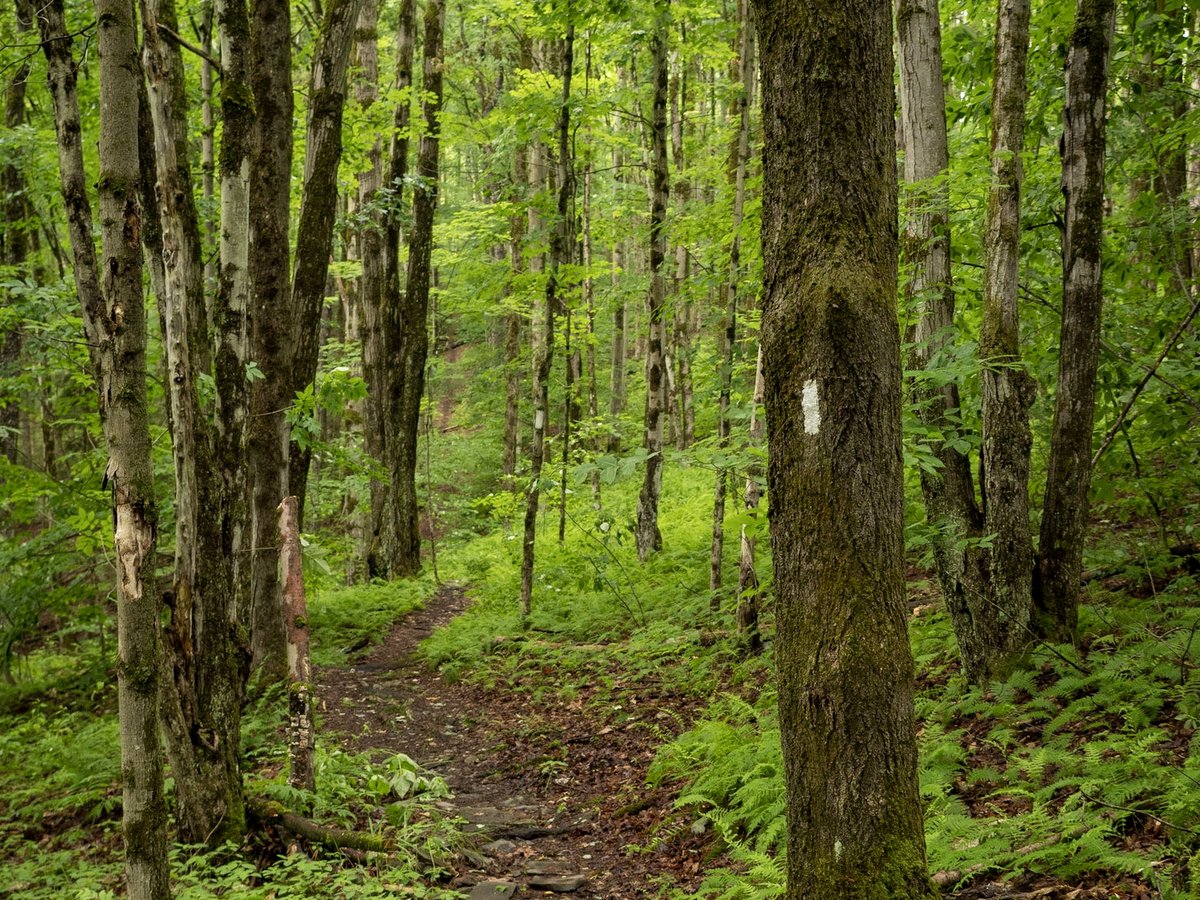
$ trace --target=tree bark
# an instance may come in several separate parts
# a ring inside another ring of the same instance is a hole
[[[292,331],[295,315],[289,280],[290,179],[293,153],[293,100],[291,74],[290,5],[282,0],[256,0],[252,8],[251,79],[255,108],[250,183],[250,356],[263,376],[250,384],[250,417],[247,440],[247,456],[251,479],[252,593],[247,616],[251,628],[254,668],[267,680],[280,683],[286,675],[285,646],[278,567],[276,508],[288,491],[288,431],[284,413],[293,401],[291,370],[293,360]]]
[[[758,614],[761,592],[756,566],[756,538],[754,532],[742,525],[740,532],[738,599],[736,617],[739,641],[744,651],[749,654],[756,654],[762,651],[762,640],[758,625]],[[764,423],[758,412],[764,396],[763,352],[761,342],[758,351],[747,446],[753,448],[761,446],[764,436]],[[760,482],[763,474],[760,463],[752,462],[747,467],[743,503],[748,514],[757,517],[761,496]]]
[[[951,274],[948,171],[949,167],[938,0],[898,0],[897,13],[902,131],[905,145],[904,177],[908,204],[902,250],[909,272],[906,301],[917,317],[906,338],[912,345],[908,367],[919,374],[910,383],[910,394],[923,426],[942,434],[933,451],[941,467],[920,472],[927,520],[933,531],[933,554],[942,595],[953,623],[965,670],[975,678],[986,672],[985,635],[976,635],[976,611],[989,601],[985,553],[968,542],[982,537],[983,515],[977,504],[969,456],[955,448],[961,407],[958,385],[932,375],[951,342],[955,313],[955,298]]]
[[[71,38],[67,31],[62,0],[48,0],[39,10],[37,17],[43,52],[47,60],[47,77],[54,108],[61,190],[68,223],[68,234],[72,252],[72,271],[83,314],[84,330],[92,372],[99,372],[100,359],[98,350],[100,338],[95,325],[107,314],[100,288],[93,232],[93,222],[82,150],[82,132],[76,83],[77,78]],[[99,403],[101,422],[105,421],[105,404]]]
[[[607,452],[616,454],[621,451],[620,417],[625,408],[626,394],[626,305],[620,279],[624,272],[624,260],[622,238],[614,237],[611,252],[611,289],[613,306],[609,408],[610,432]],[[622,179],[621,171],[624,165],[624,155],[620,149],[613,149],[613,162],[618,184]]]
[[[28,185],[17,159],[11,159],[0,171],[0,189],[4,227],[0,236],[0,262],[19,278],[28,277],[26,267],[36,233],[33,207],[28,196]],[[17,129],[26,122],[26,87],[31,68],[30,61],[28,57],[16,67],[5,89],[4,104],[4,124],[6,129]],[[15,464],[19,458],[19,439],[21,432],[21,405],[18,392],[14,391],[6,398],[0,395],[0,454]],[[0,378],[13,377],[19,373],[23,337],[20,323],[15,323],[0,334]],[[34,10],[31,0],[16,0],[16,33],[20,41],[32,31]]]
[[[691,368],[692,348],[692,303],[687,294],[690,274],[690,259],[686,245],[677,235],[675,241],[675,270],[672,282],[672,330],[674,350],[676,399],[675,447],[682,452],[692,445],[695,437],[695,415]],[[684,151],[684,115],[690,107],[690,81],[688,73],[680,59],[681,52],[676,52],[669,87],[669,100],[671,119],[671,154],[675,180],[673,191],[677,224],[683,222],[692,191],[692,186],[686,175]],[[687,37],[686,25],[681,25],[681,44],[686,46]]]
[[[992,102],[992,176],[985,230],[984,306],[979,349],[983,362],[982,385],[984,534],[993,535],[989,597],[975,608],[975,632],[979,652],[963,651],[964,659],[978,658],[978,667],[971,675],[981,680],[1001,676],[1014,665],[1025,646],[1032,601],[1033,552],[1029,524],[1028,487],[1031,440],[1028,412],[1035,396],[1036,385],[1021,363],[1018,300],[1019,283],[1021,158],[1025,127],[1026,75],[1030,14],[1029,0],[999,0]]]
[[[228,542],[226,564],[231,568],[236,621],[243,630],[250,621],[245,615],[251,592],[250,530],[246,454],[249,389],[246,372],[249,350],[250,267],[250,173],[255,114],[250,77],[251,38],[249,13],[245,0],[216,0],[215,11],[221,55],[223,61],[220,98],[223,127],[218,163],[220,190],[219,264],[213,314],[217,342],[215,380],[217,388],[216,458],[224,494],[219,532]]]
[[[419,147],[413,191],[413,224],[410,235],[405,287],[398,312],[397,343],[389,360],[392,378],[397,379],[391,416],[387,466],[392,490],[395,541],[388,567],[391,576],[413,575],[420,571],[420,536],[416,484],[420,409],[425,383],[425,367],[429,346],[428,323],[433,227],[438,201],[439,120],[442,102],[443,37],[445,8],[443,0],[428,0],[424,22],[423,104],[424,128]]]
[[[764,314],[762,335],[769,442],[769,493],[778,618],[776,645],[785,774],[788,791],[788,898],[931,898],[937,895],[927,875],[916,767],[912,660],[907,637],[903,558],[903,478],[901,444],[901,376],[895,303],[897,227],[891,12],[888,0],[756,0],[756,19],[762,54],[764,145]]]
[[[100,68],[101,115],[99,196],[105,316],[89,323],[98,340],[100,367],[97,373],[109,461],[105,477],[113,492],[115,554],[118,576],[118,696],[122,773],[122,812],[129,897],[139,900],[165,900],[170,897],[163,773],[158,719],[159,607],[155,575],[157,521],[146,384],[146,329],[142,287],[138,131],[138,96],[140,76],[133,7],[127,3],[99,0],[96,6]]]
[[[502,472],[511,485],[514,479],[519,453],[519,413],[521,380],[521,312],[511,308],[506,315],[504,347],[505,363],[505,419],[502,464]],[[510,239],[509,243],[510,277],[506,290],[511,299],[513,284],[518,282],[525,270],[524,247],[526,212],[517,205],[510,218]],[[524,201],[523,191],[528,188],[528,148],[523,144],[514,152],[514,201]]]
[[[1103,300],[1102,252],[1105,181],[1105,131],[1108,70],[1115,23],[1115,0],[1078,0],[1067,65],[1064,119],[1062,189],[1065,200],[1063,255],[1063,300],[1058,383],[1039,546],[1039,566],[1035,589],[1035,615],[1039,631],[1055,640],[1067,640],[1073,635],[1077,622],[1091,468],[1096,380]]]
[[[159,300],[163,313],[176,488],[176,555],[167,637],[163,714],[168,752],[176,784],[178,830],[183,843],[216,845],[242,837],[245,825],[239,754],[244,662],[230,559],[233,553],[225,483],[243,462],[236,450],[219,459],[218,433],[199,397],[200,379],[212,373],[212,349],[204,298],[201,241],[189,157],[183,64],[178,46],[162,39],[161,30],[179,32],[173,0],[142,0],[143,52],[153,141],[142,140],[143,153],[153,154],[157,176],[157,215],[161,228],[164,291]],[[234,373],[226,373],[217,387],[241,391]],[[218,398],[223,414],[233,416],[231,397]]]
[[[648,318],[646,368],[647,398],[645,414],[644,441],[647,456],[642,487],[639,495],[635,536],[639,560],[662,549],[662,537],[658,525],[658,507],[662,484],[664,417],[667,411],[664,320],[665,284],[662,271],[665,255],[665,221],[669,192],[667,160],[667,105],[668,73],[667,50],[669,0],[657,0],[655,5],[656,23],[651,41],[654,91],[651,123],[652,169],[649,263],[650,267],[650,288],[647,296]]]
[[[718,455],[729,448],[730,438],[729,410],[731,399],[740,275],[741,224],[744,216],[746,173],[749,156],[749,129],[755,64],[754,29],[750,0],[739,0],[738,71],[741,91],[734,102],[738,117],[738,130],[730,152],[734,162],[730,176],[734,192],[732,208],[731,239],[727,279],[721,290],[724,303],[717,343],[720,358],[717,421],[717,441]],[[718,462],[714,496],[710,561],[710,585],[712,609],[720,608],[724,547],[724,523],[729,471],[723,460]]]
[[[286,624],[288,639],[288,680],[289,702],[288,743],[290,769],[289,786],[311,792],[315,790],[314,758],[315,737],[312,713],[312,676],[309,648],[308,612],[304,587],[297,498],[290,496],[283,499],[279,511],[280,568],[283,574]]]
[[[521,575],[521,614],[527,618],[531,610],[536,538],[536,522],[541,490],[540,482],[545,453],[545,440],[548,415],[548,384],[553,355],[555,313],[558,301],[560,267],[569,262],[570,247],[568,239],[570,224],[568,217],[569,205],[574,193],[574,177],[570,152],[570,93],[573,73],[574,25],[568,4],[561,75],[562,87],[558,120],[558,188],[556,216],[551,230],[540,338],[533,346],[533,391],[534,430],[531,445],[530,478],[523,528],[523,551]]]
[[[386,187],[389,195],[383,220],[383,265],[382,282],[377,304],[364,304],[363,366],[368,387],[366,432],[366,451],[385,472],[390,469],[390,444],[393,434],[392,422],[402,386],[399,374],[391,364],[401,340],[400,247],[403,217],[403,196],[408,167],[409,133],[415,24],[415,0],[401,0],[397,30],[397,55],[395,87],[402,94],[393,116]],[[389,480],[373,478],[371,484],[371,520],[366,559],[368,577],[386,577],[396,556],[395,493]]]
[[[304,181],[298,226],[291,293],[294,316],[290,341],[294,353],[282,406],[290,405],[297,394],[312,386],[314,393],[320,349],[321,319],[337,203],[337,174],[342,151],[342,127],[348,62],[358,20],[360,0],[330,0],[326,3],[320,35],[314,53],[310,77],[308,119],[306,129]],[[297,496],[302,526],[311,449],[291,441],[285,492]],[[281,494],[263,514],[273,519]]]

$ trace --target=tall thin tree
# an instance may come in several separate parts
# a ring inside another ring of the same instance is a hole
[[[664,439],[664,418],[667,414],[667,377],[665,353],[665,282],[663,271],[666,247],[665,221],[669,192],[667,153],[668,47],[669,0],[657,0],[654,7],[656,21],[651,39],[653,95],[650,128],[652,168],[649,265],[650,269],[650,285],[647,297],[648,319],[646,366],[647,395],[644,430],[644,447],[647,453],[643,482],[638,501],[635,537],[639,558],[643,560],[662,548],[662,536],[658,524],[658,507],[662,486]]]

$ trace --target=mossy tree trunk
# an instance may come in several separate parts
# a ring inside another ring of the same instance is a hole
[[[985,670],[984,636],[975,634],[975,610],[987,600],[986,556],[969,542],[982,536],[983,516],[976,499],[969,456],[954,447],[961,407],[958,384],[934,374],[952,340],[955,312],[955,298],[950,265],[949,187],[947,177],[949,165],[938,0],[902,0],[897,4],[901,121],[905,147],[904,170],[907,211],[902,250],[909,272],[906,300],[916,320],[907,337],[911,345],[908,368],[916,373],[909,390],[922,424],[943,436],[933,450],[940,467],[921,469],[921,484],[927,520],[933,530],[934,558],[943,598],[952,620],[966,671],[976,677]]]
[[[1096,381],[1103,300],[1102,264],[1106,101],[1109,62],[1115,22],[1115,0],[1078,0],[1067,65],[1064,122],[1062,188],[1065,200],[1063,260],[1063,301],[1058,382],[1039,548],[1039,565],[1035,591],[1035,613],[1039,631],[1057,640],[1070,639],[1076,626],[1090,481]]]
[[[415,0],[403,0],[399,9],[396,37],[397,53],[395,87],[402,94],[393,115],[386,183],[390,194],[383,218],[382,254],[383,270],[379,296],[372,295],[363,306],[363,367],[368,387],[366,433],[366,451],[385,471],[389,469],[392,412],[403,384],[393,363],[403,324],[400,319],[401,298],[400,249],[402,235],[404,187],[408,171],[409,137],[412,102],[411,93],[415,30]],[[394,492],[387,479],[373,478],[371,484],[371,513],[366,560],[368,577],[386,577],[397,554]]]
[[[424,130],[420,141],[413,192],[413,224],[410,234],[406,281],[398,314],[398,343],[389,363],[399,383],[390,424],[393,433],[389,439],[388,468],[393,494],[395,554],[388,563],[392,576],[412,575],[420,571],[420,538],[416,484],[420,411],[425,382],[425,368],[429,344],[428,326],[433,226],[438,200],[439,121],[443,95],[443,33],[445,10],[443,0],[429,0],[425,9],[423,79],[422,83]]]
[[[282,597],[278,574],[277,506],[287,494],[287,428],[283,410],[293,401],[290,385],[293,310],[289,279],[290,179],[293,155],[293,128],[294,106],[291,75],[290,6],[285,0],[256,0],[252,8],[251,81],[255,110],[252,141],[250,236],[250,356],[264,375],[250,386],[250,419],[247,448],[251,482],[252,594],[246,618],[252,630],[254,666],[276,682],[286,676]]]
[[[139,900],[165,900],[170,897],[163,773],[158,715],[159,679],[159,604],[155,575],[157,518],[146,384],[146,329],[142,285],[141,215],[138,134],[139,85],[141,74],[132,4],[100,0],[96,5],[100,67],[101,111],[99,201],[101,229],[104,316],[89,322],[89,331],[98,338],[99,369],[96,374],[109,459],[106,481],[112,487],[118,610],[118,692],[122,780],[122,812],[129,897]]]
[[[234,570],[236,524],[231,519],[244,463],[238,426],[244,399],[243,367],[234,362],[216,378],[218,418],[200,401],[201,379],[213,376],[213,347],[203,286],[203,257],[190,163],[184,71],[179,46],[163,39],[164,32],[179,32],[173,0],[142,0],[143,54],[153,140],[141,140],[141,151],[154,157],[157,193],[147,205],[146,216],[161,229],[162,314],[175,475],[176,553],[165,645],[163,720],[176,788],[178,830],[183,843],[215,845],[240,838],[246,829],[239,754],[246,643],[239,621]],[[233,259],[224,287],[222,325],[239,326],[228,305],[237,305],[228,292],[239,278]],[[227,90],[236,123],[238,73],[236,68]],[[225,8],[221,28],[236,28],[236,14]],[[241,340],[234,333],[225,345],[235,356]],[[238,40],[245,41],[244,16]]]
[[[321,336],[321,323],[338,195],[337,175],[342,152],[342,126],[350,52],[358,26],[360,0],[330,0],[325,4],[322,25],[314,51],[309,83],[303,182],[290,299],[294,313],[290,342],[294,350],[294,359],[288,375],[285,405],[290,405],[295,395],[311,386],[315,392]],[[296,495],[302,526],[311,449],[291,441],[285,492]],[[281,494],[263,514],[272,520],[263,530],[274,532],[275,509],[282,500]]]
[[[963,657],[972,661],[971,674],[979,680],[1000,676],[1014,665],[1028,642],[1034,560],[1029,521],[1028,486],[1031,442],[1029,411],[1035,397],[1036,386],[1020,359],[1019,289],[1021,162],[1025,130],[1026,77],[1030,16],[1030,0],[999,0],[995,49],[992,112],[991,181],[985,227],[985,267],[983,311],[979,353],[982,359],[982,471],[984,533],[992,536],[988,596],[973,609],[975,647],[963,648]]]
[[[667,397],[667,366],[665,340],[665,282],[663,272],[666,247],[665,219],[669,193],[667,154],[668,47],[669,0],[657,0],[655,7],[656,22],[651,40],[653,93],[650,127],[651,154],[650,267],[650,284],[647,300],[646,402],[643,446],[647,453],[643,482],[638,500],[635,539],[639,559],[643,560],[662,548],[662,538],[658,523],[658,508],[662,485],[665,418],[668,414]]]
[[[891,16],[888,0],[755,0],[756,20],[762,55],[764,144],[764,313],[762,335],[769,445],[768,480],[778,619],[776,646],[785,772],[788,794],[788,897],[907,900],[937,896],[926,870],[916,766],[912,658],[908,644],[902,551],[904,508],[901,442],[901,375],[896,311],[897,215]]]

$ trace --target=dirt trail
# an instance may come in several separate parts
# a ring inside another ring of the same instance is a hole
[[[465,609],[470,600],[460,588],[447,586],[422,610],[401,621],[369,657],[349,667],[321,670],[318,688],[326,732],[337,731],[357,750],[375,748],[403,752],[444,777],[456,795],[446,808],[467,820],[481,852],[456,864],[453,885],[475,900],[515,896],[539,896],[550,890],[577,897],[634,898],[658,895],[665,877],[690,890],[699,879],[704,841],[684,829],[685,837],[655,842],[654,826],[670,813],[671,793],[645,788],[645,773],[660,738],[642,724],[612,726],[600,721],[579,702],[536,701],[531,693],[448,683],[414,657],[418,642]],[[642,720],[654,719],[654,699],[646,698]],[[661,843],[653,852],[626,852],[630,845],[644,846]]]

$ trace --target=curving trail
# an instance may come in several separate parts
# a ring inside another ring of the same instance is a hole
[[[651,698],[639,699],[640,721],[625,726],[605,724],[580,701],[535,700],[532,692],[449,683],[415,657],[419,642],[466,608],[470,601],[461,587],[446,586],[422,609],[403,619],[368,657],[348,667],[323,669],[317,679],[325,733],[338,732],[354,750],[380,749],[404,753],[445,778],[455,795],[443,808],[466,819],[479,851],[457,861],[452,885],[474,899],[557,894],[569,897],[632,898],[659,896],[664,881],[690,890],[699,882],[705,840],[692,834],[656,843],[654,829],[669,813],[673,796],[667,788],[653,791],[645,786],[645,773],[660,739],[642,723],[658,715],[665,727],[673,722]],[[653,852],[627,853],[628,846],[658,844]]]

